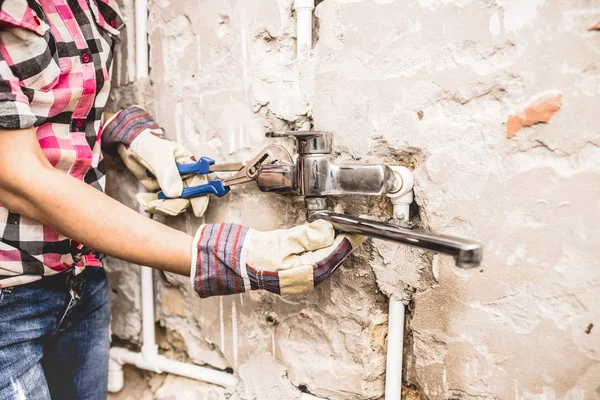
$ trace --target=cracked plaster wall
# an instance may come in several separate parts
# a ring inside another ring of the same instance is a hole
[[[388,294],[411,302],[406,339],[405,382],[427,399],[600,399],[600,280],[598,230],[600,223],[600,141],[598,118],[600,87],[600,32],[588,31],[600,18],[600,4],[593,0],[429,0],[321,1],[316,9],[315,50],[307,62],[295,59],[295,18],[291,0],[218,1],[156,0],[149,4],[150,76],[148,81],[133,82],[133,4],[122,5],[131,29],[123,39],[115,64],[114,108],[140,102],[152,111],[171,139],[179,141],[196,153],[227,162],[250,156],[268,143],[263,137],[265,130],[311,128],[336,132],[336,155],[341,162],[382,162],[413,167],[416,184],[413,222],[421,229],[477,239],[485,244],[484,262],[479,270],[457,270],[450,258],[376,240],[369,241],[334,277],[310,295],[282,298],[262,292],[201,300],[189,289],[187,279],[156,272],[157,318],[161,348],[173,357],[236,372],[242,380],[234,392],[214,391],[209,396],[249,399],[296,399],[301,385],[314,394],[332,399],[382,399]],[[162,221],[191,233],[202,223],[232,221],[267,230],[304,222],[302,199],[262,194],[250,184],[212,202],[203,221],[188,214]],[[107,259],[113,291],[113,335],[136,346],[140,339],[138,269],[116,260]],[[202,384],[171,377],[158,383],[150,381],[149,398],[201,398]],[[116,160],[109,170],[109,193],[134,207],[135,181]],[[389,219],[391,208],[386,199],[342,199],[347,212]],[[546,118],[535,119],[507,138],[507,120],[536,116],[535,100],[548,94],[560,102]]]

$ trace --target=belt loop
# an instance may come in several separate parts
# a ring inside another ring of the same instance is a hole
[[[72,299],[77,300],[81,299],[82,285],[82,277],[74,274],[76,273],[76,269],[74,268],[67,274],[67,283],[68,289]]]

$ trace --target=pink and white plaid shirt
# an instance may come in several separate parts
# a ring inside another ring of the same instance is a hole
[[[102,112],[109,94],[112,51],[119,34],[124,27],[115,0],[0,0],[0,129],[24,129],[34,127],[43,152],[54,167],[103,191],[104,179],[101,148]],[[0,206],[0,288],[32,282],[46,276],[74,269],[79,273],[86,266],[99,266],[100,262],[94,252],[47,227]]]

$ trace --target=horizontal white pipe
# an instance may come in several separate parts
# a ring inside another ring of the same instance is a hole
[[[231,387],[237,385],[237,380],[234,375],[204,367],[171,360],[164,356],[158,355],[149,359],[144,357],[142,353],[133,352],[123,348],[113,347],[110,351],[110,358],[119,365],[130,364],[135,366],[140,369],[152,371],[158,373],[169,373],[225,387]]]

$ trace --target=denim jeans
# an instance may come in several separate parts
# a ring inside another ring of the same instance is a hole
[[[110,312],[106,274],[103,268],[89,267],[77,276],[70,273],[56,275],[30,284],[0,289],[0,400],[21,399],[25,400],[50,399],[61,400],[80,399],[87,400],[106,399],[107,393]]]

